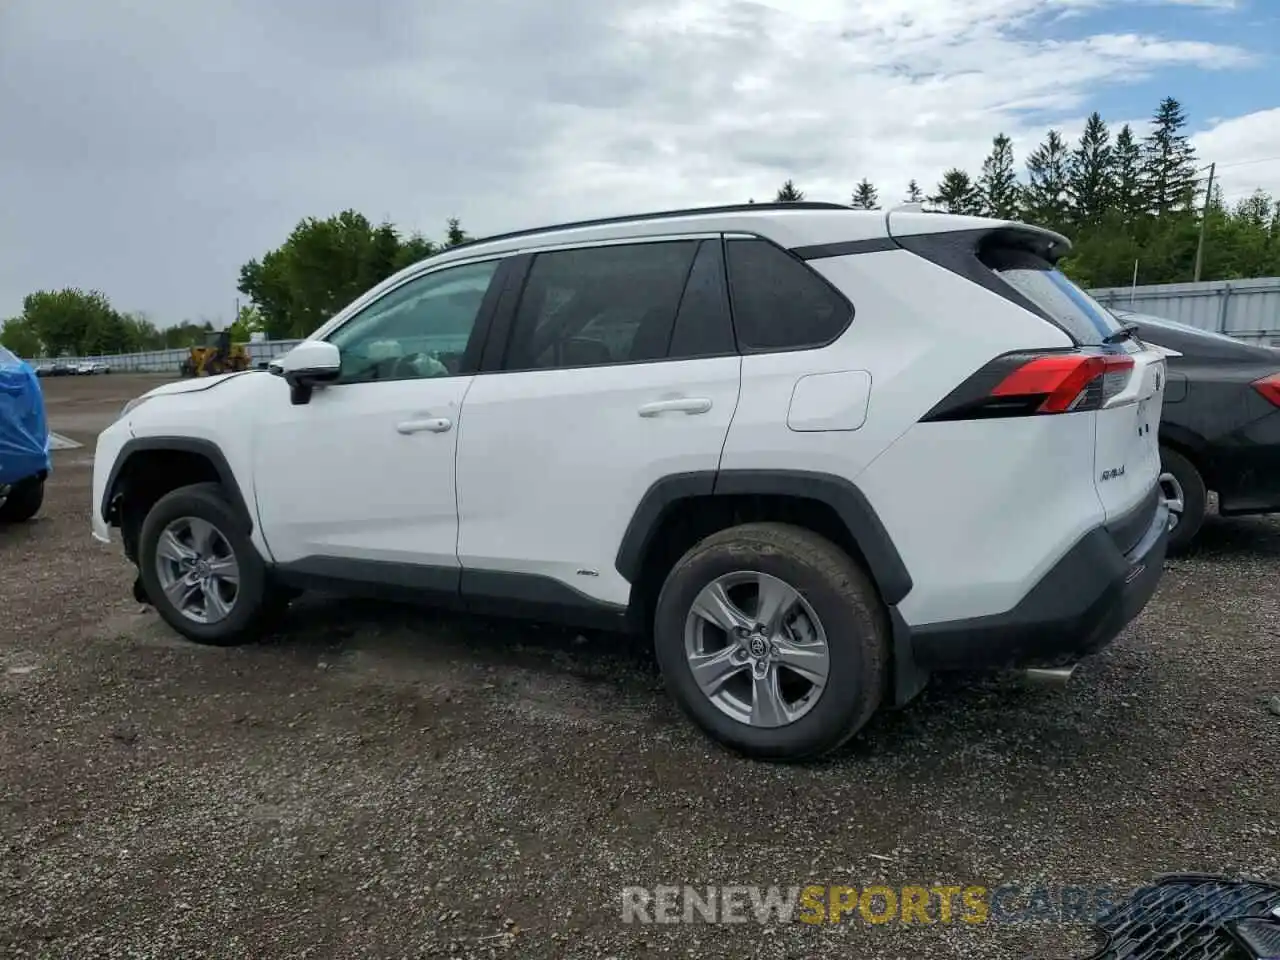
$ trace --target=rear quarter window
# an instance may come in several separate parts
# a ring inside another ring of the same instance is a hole
[[[853,311],[849,302],[828,283],[800,260],[770,242],[758,239],[730,238],[725,245],[734,324],[739,346],[743,352],[785,351],[824,346],[835,340],[849,326]]]

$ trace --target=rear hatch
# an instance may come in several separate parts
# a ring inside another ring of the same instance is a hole
[[[1061,272],[1055,264],[1071,249],[1065,237],[1041,228],[1005,221],[892,211],[887,219],[890,232],[898,245],[972,281],[1060,329],[1072,343],[1072,347],[1000,357],[940,405],[930,417],[1026,414],[1062,414],[1093,418],[1095,438],[1092,477],[1108,526],[1124,551],[1135,545],[1146,531],[1156,511],[1160,466],[1158,436],[1167,373],[1164,350],[1143,343],[1132,325],[1125,325]],[[974,387],[1005,377],[985,398]]]
[[[1094,482],[1110,525],[1128,518],[1148,505],[1154,509],[1160,466],[1158,438],[1166,374],[1165,352],[1142,342],[1132,327],[1126,326],[1056,268],[1042,253],[1011,244],[984,244],[979,259],[1009,287],[1036,308],[1041,315],[1065,331],[1083,351],[1107,359],[1107,372],[1089,387],[1102,393],[1100,406],[1095,413]],[[1148,524],[1138,522],[1134,532],[1140,537]]]

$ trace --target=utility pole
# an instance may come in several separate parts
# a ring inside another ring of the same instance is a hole
[[[1199,283],[1201,276],[1208,211],[1211,200],[1216,163],[1210,163],[1209,168],[1209,174],[1199,234],[1194,270],[1194,281]]]

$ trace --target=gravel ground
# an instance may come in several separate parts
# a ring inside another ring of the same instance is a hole
[[[306,601],[281,636],[254,647],[215,651],[185,644],[130,599],[131,571],[118,551],[89,538],[88,499],[94,433],[154,380],[115,375],[46,381],[51,427],[87,445],[58,453],[45,509],[35,523],[0,531],[0,843],[0,955],[18,957],[772,957],[1067,956],[1087,954],[1091,935],[1083,925],[1042,924],[640,925],[621,922],[622,888],[663,884],[1103,884],[1131,888],[1166,870],[1222,871],[1280,878],[1280,720],[1267,705],[1280,691],[1280,521],[1210,519],[1199,555],[1170,564],[1157,597],[1134,625],[1062,690],[1027,689],[1007,678],[937,680],[909,709],[881,715],[842,753],[823,763],[789,768],[745,762],[708,744],[670,706],[644,648],[612,637],[328,601]]]

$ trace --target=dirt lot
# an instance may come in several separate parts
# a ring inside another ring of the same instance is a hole
[[[1280,878],[1280,720],[1266,705],[1280,690],[1280,522],[1211,520],[1198,556],[1170,564],[1157,598],[1127,633],[1061,690],[1027,690],[1009,678],[938,681],[909,709],[884,715],[833,761],[795,768],[746,763],[713,747],[680,718],[665,697],[645,649],[610,637],[322,601],[304,602],[286,633],[261,646],[223,651],[186,645],[130,599],[131,572],[118,550],[89,538],[88,501],[94,434],[155,380],[117,375],[46,381],[51,427],[86,446],[58,453],[46,507],[35,523],[0,531],[0,955],[20,957],[660,957],[1000,957],[1084,955],[1089,930],[1056,924],[870,925],[857,918],[835,927],[623,924],[622,888],[662,884],[1137,885],[1166,870],[1224,871]]]

